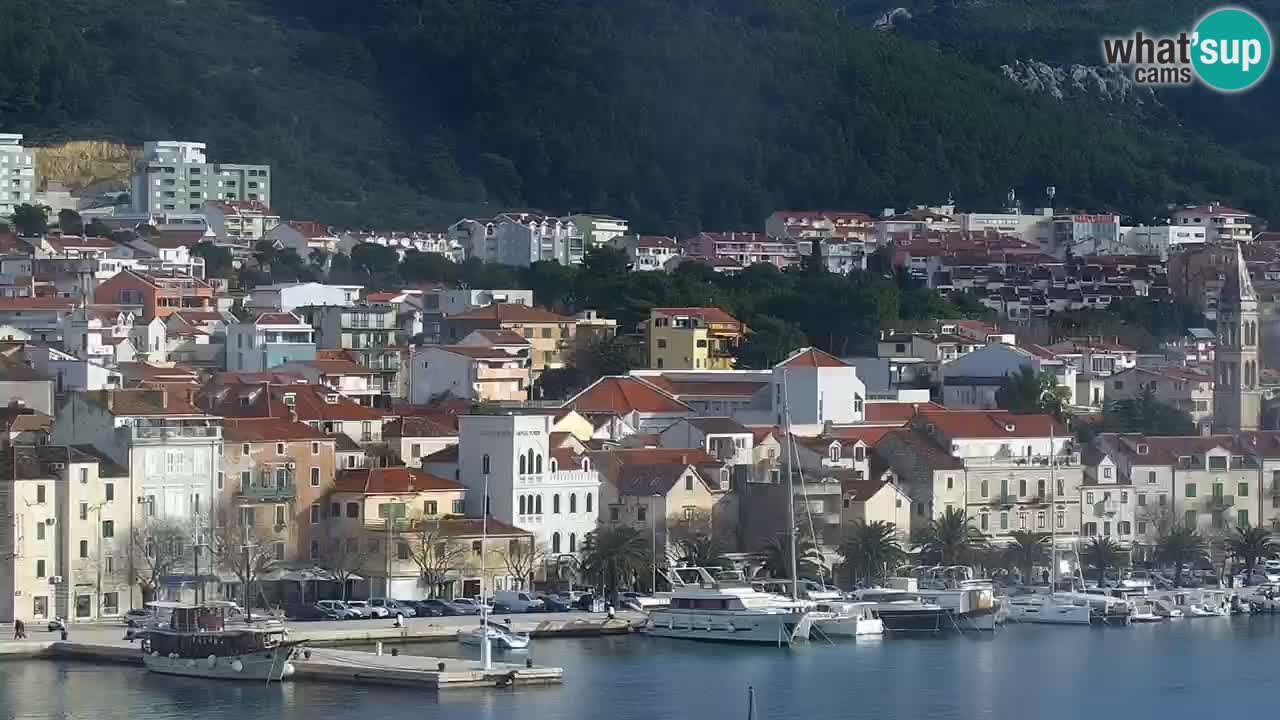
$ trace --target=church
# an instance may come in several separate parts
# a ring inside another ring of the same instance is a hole
[[[1258,298],[1249,275],[1241,247],[1237,243],[1234,267],[1229,270],[1219,298],[1217,314],[1218,332],[1215,366],[1214,407],[1214,433],[1228,433],[1259,430],[1262,406],[1262,392],[1260,380],[1260,337],[1261,317]]]

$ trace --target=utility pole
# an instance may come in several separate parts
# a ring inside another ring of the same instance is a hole
[[[391,546],[393,539],[393,527],[394,521],[392,505],[388,504],[385,518],[386,530],[386,539],[384,551],[385,561],[384,591],[383,595],[386,599],[391,597],[390,584],[392,574],[391,551]]]

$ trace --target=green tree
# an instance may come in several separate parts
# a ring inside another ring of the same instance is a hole
[[[95,218],[90,221],[84,228],[84,234],[89,237],[111,237],[113,233],[112,229],[102,221]]]
[[[935,561],[943,565],[950,565],[963,562],[970,550],[987,546],[986,539],[963,510],[948,507],[941,516],[931,520],[918,539],[917,544],[921,550]]]
[[[1124,565],[1126,560],[1123,549],[1109,537],[1103,536],[1096,536],[1085,549],[1086,562],[1098,569],[1100,585],[1105,579],[1107,570],[1111,568],[1119,568]]]
[[[779,579],[790,579],[794,578],[790,543],[786,533],[780,533],[767,539],[758,551],[763,561],[760,571],[770,578]],[[796,556],[799,561],[799,574],[801,579],[820,579],[823,575],[824,561],[821,551],[809,540],[803,537],[796,537]]]
[[[605,526],[589,533],[583,541],[582,552],[582,562],[583,574],[601,591],[614,594],[628,588],[635,587],[638,578],[650,571],[652,554],[650,538],[636,528],[628,526]]]
[[[59,228],[64,234],[71,235],[80,235],[84,228],[84,224],[79,213],[74,210],[64,208],[58,212],[58,224]]]
[[[769,315],[760,315],[754,319],[747,338],[735,349],[736,367],[743,369],[767,369],[782,361],[793,351],[807,345],[807,338],[797,325]]]
[[[681,541],[677,549],[677,561],[680,565],[692,567],[715,568],[727,568],[733,566],[725,554],[725,549],[713,538],[704,534],[697,534],[691,538]]]
[[[858,519],[847,532],[842,551],[846,573],[854,580],[872,580],[883,577],[889,569],[900,563],[906,555],[899,540],[897,526],[893,523],[878,520],[868,523]]]
[[[211,242],[203,241],[198,243],[192,250],[192,255],[204,259],[206,277],[229,278],[233,271],[233,257],[228,249],[217,246]]]
[[[1181,525],[1174,525],[1158,539],[1156,547],[1157,558],[1166,563],[1172,563],[1174,567],[1174,584],[1181,585],[1183,564],[1196,563],[1206,557],[1208,548],[1207,540],[1194,528]]]
[[[405,280],[412,282],[427,282],[456,283],[458,278],[458,265],[443,254],[423,252],[411,249],[405,251],[405,256],[400,268],[400,273]]]
[[[350,254],[351,264],[354,269],[376,275],[394,274],[400,261],[395,249],[375,243],[366,242],[355,245],[352,249]]]
[[[292,253],[291,249],[282,252],[273,241],[267,240],[259,240],[254,247],[254,256],[260,271],[271,274],[283,253]]]
[[[1019,530],[1010,533],[1011,543],[1003,550],[1006,561],[1021,572],[1024,583],[1034,583],[1033,567],[1037,564],[1042,564],[1049,560],[1049,535],[1045,533]]]
[[[1244,583],[1247,587],[1251,582],[1253,571],[1259,559],[1268,557],[1277,550],[1277,544],[1271,532],[1259,527],[1244,526],[1233,528],[1225,540],[1226,547],[1234,557],[1238,558],[1245,564],[1245,578]]]
[[[998,407],[1017,413],[1046,413],[1062,417],[1064,402],[1069,396],[1069,389],[1058,386],[1053,375],[1047,372],[1038,373],[1030,366],[1022,366],[1014,374],[1006,376],[1001,387],[997,391],[995,399]]]
[[[14,208],[14,211],[10,217],[14,228],[19,236],[28,237],[42,236],[48,232],[48,221],[47,208],[28,204],[20,204]]]

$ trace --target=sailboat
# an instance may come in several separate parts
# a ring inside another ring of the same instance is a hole
[[[1090,604],[1073,597],[1059,597],[1056,591],[1058,568],[1056,536],[1057,522],[1053,517],[1057,491],[1055,468],[1055,441],[1051,424],[1050,435],[1049,474],[1051,546],[1050,553],[1051,577],[1050,594],[1025,596],[1010,599],[1008,603],[1009,619],[1019,622],[1045,624],[1090,625],[1093,615]]]

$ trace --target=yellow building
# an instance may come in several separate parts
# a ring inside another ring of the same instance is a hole
[[[738,320],[718,307],[653,308],[646,329],[649,366],[656,369],[716,370],[733,368],[735,350],[744,338],[746,327]]]

